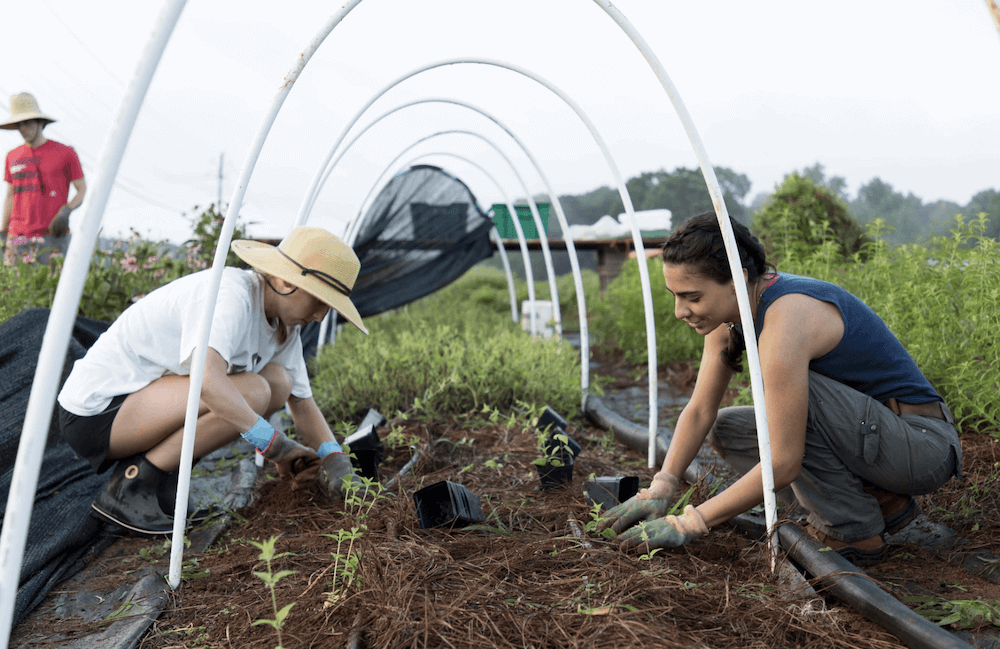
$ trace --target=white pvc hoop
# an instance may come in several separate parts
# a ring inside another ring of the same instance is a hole
[[[624,15],[607,0],[594,0],[618,25],[632,41],[647,61],[660,82],[680,119],[701,167],[719,222],[736,291],[741,320],[745,331],[755,332],[746,284],[744,280],[735,237],[719,183],[695,125],[671,79],[653,51]],[[774,534],[776,527],[776,505],[774,487],[772,458],[758,348],[755,335],[747,335],[746,343],[757,429],[764,501],[772,570],[776,569],[777,552],[778,548]],[[650,440],[650,454],[653,448],[653,440]]]
[[[562,336],[562,321],[558,298],[558,290],[548,242],[538,208],[527,186],[514,165],[498,145],[477,133],[457,130],[437,133],[437,134],[456,133],[464,133],[480,138],[505,158],[522,187],[537,230],[540,234],[540,241],[550,289],[550,297],[554,304],[554,315],[557,335]],[[418,100],[394,108],[381,114],[368,124],[345,145],[338,156],[329,163],[313,195],[308,201],[308,207],[302,217],[304,222],[308,219],[317,196],[333,169],[347,151],[371,128],[390,115],[404,108],[420,103],[425,103],[429,100]],[[349,229],[356,237],[357,229],[363,221],[363,207],[371,195],[371,191],[361,203],[362,209],[354,223],[355,227]],[[517,218],[517,214],[512,214],[511,218]],[[351,240],[353,245],[354,238],[352,235]]]
[[[11,483],[0,541],[0,644],[6,647],[10,637],[24,551],[47,436],[59,381],[89,265],[100,229],[103,213],[141,105],[166,46],[187,0],[169,0],[162,8],[114,118],[113,127],[104,142],[85,216],[71,241],[56,291],[39,354],[35,376],[30,394]]]
[[[450,130],[437,132],[416,142],[404,151],[408,151],[418,144],[437,136],[453,134],[464,134],[478,138],[494,149],[507,162],[519,183],[525,195],[538,232],[545,234],[539,211],[536,203],[523,179],[510,159],[492,140],[476,132],[465,130]],[[545,264],[551,299],[554,305],[554,317],[556,325],[556,334],[562,336],[561,313],[555,274],[547,239],[544,235],[540,239]],[[344,147],[337,159],[333,161],[328,170],[332,170],[333,166],[367,130],[389,115],[406,106],[400,106],[380,116],[361,131]],[[360,205],[364,206],[371,196],[378,182],[378,180]],[[358,229],[363,221],[363,216],[358,216]],[[358,234],[356,228],[353,235]],[[392,163],[385,168],[391,168]],[[379,179],[385,176],[383,172]],[[515,213],[512,218],[517,218]]]
[[[582,411],[585,405],[586,395],[589,390],[589,327],[587,319],[586,302],[578,256],[565,214],[557,194],[553,189],[536,157],[516,133],[498,118],[482,108],[470,103],[450,98],[427,98],[410,101],[387,112],[369,124],[342,149],[335,159],[332,159],[335,149],[330,151],[327,164],[319,182],[315,184],[311,194],[304,200],[305,210],[299,217],[307,220],[317,197],[334,169],[343,156],[360,137],[365,132],[383,117],[404,108],[424,103],[446,103],[463,107],[478,113],[491,121],[506,132],[518,145],[525,154],[539,175],[549,196],[561,228],[571,266],[576,291],[581,344],[581,385],[583,393]],[[364,207],[374,190],[374,185],[361,204],[357,221],[361,220],[364,213]],[[539,216],[535,221],[540,233],[542,229]],[[542,245],[548,249],[548,240],[542,240]],[[530,193],[525,188],[525,194],[531,199]],[[558,321],[561,323],[561,312]],[[353,222],[350,226],[357,227]]]
[[[631,232],[638,259],[645,260],[645,251],[630,197],[608,147],[592,122],[575,101],[559,88],[544,78],[517,65],[492,59],[472,58],[450,59],[425,65],[402,76],[385,86],[368,100],[335,140],[328,154],[318,169],[302,202],[297,219],[298,226],[305,223],[320,184],[323,180],[323,172],[351,128],[377,99],[406,79],[435,68],[462,63],[475,63],[496,66],[516,72],[543,85],[555,94],[575,112],[588,129],[601,150],[615,179],[631,228]],[[655,326],[648,269],[645,263],[638,263],[642,288],[646,328],[649,383],[649,431],[650,439],[648,462],[650,469],[655,465],[655,440],[658,418]],[[348,234],[344,240],[350,243],[350,234],[357,229],[357,220],[348,226]],[[562,226],[566,228],[564,215],[559,214],[562,209],[556,208]],[[515,218],[515,230],[520,225]]]
[[[203,308],[197,336],[199,342],[192,359],[188,400],[182,446],[168,582],[173,589],[179,585],[183,556],[183,543],[194,441],[211,324],[225,263],[239,211],[252,173],[271,127],[287,96],[298,77],[319,46],[333,29],[361,0],[347,0],[296,58],[295,63],[284,79],[274,100],[259,128],[253,143],[246,156],[223,222],[211,270],[208,298]]]

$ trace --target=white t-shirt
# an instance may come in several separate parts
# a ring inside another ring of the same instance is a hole
[[[198,327],[210,279],[210,269],[175,280],[153,291],[128,308],[99,338],[83,358],[76,362],[57,399],[64,409],[79,416],[90,416],[101,413],[115,396],[134,393],[166,374],[187,375],[197,343]],[[270,362],[287,368],[293,380],[292,395],[299,398],[312,397],[300,337],[300,327],[296,326],[284,344],[278,345],[277,329],[267,321],[264,311],[263,283],[253,270],[226,268],[223,273],[209,338],[209,347],[217,351],[228,364],[227,372],[233,374],[248,371],[257,373]]]

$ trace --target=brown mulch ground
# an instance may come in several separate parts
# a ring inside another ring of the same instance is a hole
[[[254,622],[275,618],[275,609],[294,603],[280,631],[284,648],[349,646],[359,632],[361,647],[708,647],[719,648],[832,647],[883,648],[904,646],[894,637],[833,598],[795,596],[772,576],[758,544],[723,526],[681,550],[659,552],[647,559],[620,553],[612,545],[582,530],[591,518],[582,490],[587,475],[637,475],[647,482],[653,473],[639,455],[611,442],[606,432],[580,423],[567,432],[583,445],[571,487],[541,492],[533,460],[538,456],[534,432],[474,418],[405,421],[404,432],[419,437],[427,451],[413,472],[367,513],[349,512],[314,491],[293,492],[270,476],[262,477],[257,501],[236,519],[208,552],[193,558],[204,575],[185,580],[139,646],[144,649],[184,647],[275,648],[279,639],[274,627]],[[994,554],[1000,555],[1000,444],[989,436],[971,433],[963,435],[966,480],[920,498],[923,511]],[[898,546],[889,559],[868,572],[894,594],[933,593],[951,599],[1000,599],[999,588],[918,547]],[[415,490],[441,480],[458,481],[480,497],[486,522],[475,530],[420,529],[412,496]],[[109,579],[153,562],[167,569],[168,556],[139,556],[151,542],[135,539],[102,557]],[[356,527],[363,532],[353,549],[360,558],[355,580],[347,580],[332,556],[339,551],[335,532]],[[277,536],[275,571],[295,571],[276,582],[275,599],[257,574],[265,569],[251,540],[261,541]],[[381,467],[387,478],[410,458],[403,448]],[[691,366],[680,363],[663,371],[683,384]],[[18,627],[20,638],[52,631]],[[697,485],[694,501],[707,497],[707,485]]]

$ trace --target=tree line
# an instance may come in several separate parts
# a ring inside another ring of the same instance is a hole
[[[903,194],[878,177],[861,186],[854,197],[848,196],[846,180],[839,176],[827,176],[824,165],[818,163],[787,175],[785,182],[807,182],[822,188],[842,204],[849,216],[857,223],[863,225],[879,217],[892,229],[883,236],[892,244],[916,243],[941,233],[950,226],[952,216],[960,213],[971,218],[985,211],[989,219],[987,236],[1000,239],[1000,190],[986,189],[978,193],[965,205],[943,200],[926,203],[913,193]],[[701,170],[679,167],[671,171],[646,172],[628,180],[626,185],[635,210],[667,208],[671,210],[676,223],[690,216],[714,209]],[[625,210],[617,189],[602,187],[584,194],[560,196],[569,224],[593,224],[603,215],[617,216]],[[716,172],[729,213],[735,218],[749,225],[775,193],[760,193],[748,201],[751,183],[747,176],[725,167],[715,167]],[[550,219],[549,236],[561,236],[561,231],[555,219]]]

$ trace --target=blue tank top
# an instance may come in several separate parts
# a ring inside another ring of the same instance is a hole
[[[776,281],[763,291],[757,308],[756,335],[759,340],[767,310],[774,301],[784,295],[792,293],[804,294],[836,306],[842,317],[845,329],[841,342],[827,354],[810,362],[810,369],[859,391],[882,403],[893,397],[905,403],[918,404],[942,400],[903,346],[880,317],[860,299],[835,284],[811,278],[780,272]]]

